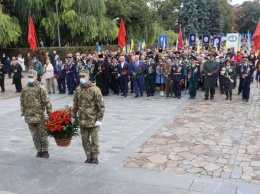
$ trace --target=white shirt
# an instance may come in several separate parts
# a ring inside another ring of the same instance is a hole
[[[122,69],[124,65],[124,62],[122,62],[121,65]]]

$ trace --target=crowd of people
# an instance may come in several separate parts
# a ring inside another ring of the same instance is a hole
[[[128,93],[135,93],[135,98],[143,97],[145,92],[147,97],[154,96],[156,89],[159,89],[159,95],[169,97],[180,99],[182,92],[188,90],[191,99],[195,99],[197,90],[205,91],[205,100],[214,99],[215,89],[218,86],[221,94],[226,94],[226,99],[232,100],[232,91],[237,87],[237,78],[239,78],[238,89],[238,94],[242,93],[242,99],[248,102],[250,91],[250,85],[254,78],[259,82],[260,68],[260,55],[256,56],[254,52],[247,53],[235,52],[233,47],[227,50],[223,49],[218,50],[214,47],[207,50],[203,48],[199,51],[195,51],[186,46],[181,52],[174,48],[166,50],[152,50],[148,49],[141,52],[134,52],[128,53],[119,51],[112,51],[96,52],[92,54],[78,53],[74,55],[68,53],[63,61],[55,51],[50,55],[46,54],[44,65],[37,57],[33,57],[32,60],[28,60],[28,69],[34,69],[37,73],[37,79],[40,83],[44,77],[48,94],[55,93],[56,88],[55,86],[57,81],[58,94],[66,94],[73,95],[75,90],[80,84],[80,79],[79,72],[83,69],[89,71],[90,81],[96,84],[100,89],[103,96],[107,96],[112,91],[114,95],[120,95],[127,98]],[[0,73],[1,93],[5,92],[4,83],[4,76],[6,72],[10,78],[12,76],[17,92],[22,92],[22,87],[21,82],[22,76],[22,72],[26,70],[24,60],[20,54],[17,58],[13,56],[11,61],[4,54],[0,69]]]

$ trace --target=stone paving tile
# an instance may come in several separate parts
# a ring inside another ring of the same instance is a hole
[[[259,91],[254,84],[251,87],[251,98],[249,103],[243,102],[240,96],[236,95],[237,91],[233,91],[233,100],[224,101],[225,95],[216,94],[215,100],[204,101],[202,97],[179,113],[176,118],[167,124],[140,147],[140,150],[135,157],[128,157],[125,161],[125,167],[141,168],[181,174],[185,174],[203,177],[225,179],[250,182],[260,184],[260,130]],[[218,89],[215,90],[219,93]]]

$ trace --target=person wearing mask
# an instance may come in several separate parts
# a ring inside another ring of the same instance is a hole
[[[37,153],[36,157],[49,158],[48,148],[49,146],[48,138],[42,129],[44,128],[45,122],[45,109],[48,116],[52,111],[52,105],[48,96],[45,88],[42,83],[38,82],[37,79],[38,73],[34,70],[28,70],[28,83],[23,90],[21,94],[20,99],[21,113],[22,121],[28,124],[28,127],[30,131]]]
[[[73,124],[77,116],[79,119],[80,131],[82,139],[82,143],[87,159],[84,163],[98,164],[99,144],[98,133],[102,124],[102,120],[105,112],[105,107],[103,97],[100,89],[93,83],[89,79],[89,75],[87,70],[83,69],[79,73],[80,79],[80,86],[76,88],[75,95],[73,101],[73,110],[71,118]]]

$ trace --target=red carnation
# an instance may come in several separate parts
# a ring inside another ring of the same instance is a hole
[[[67,125],[70,123],[66,120],[65,123]]]

